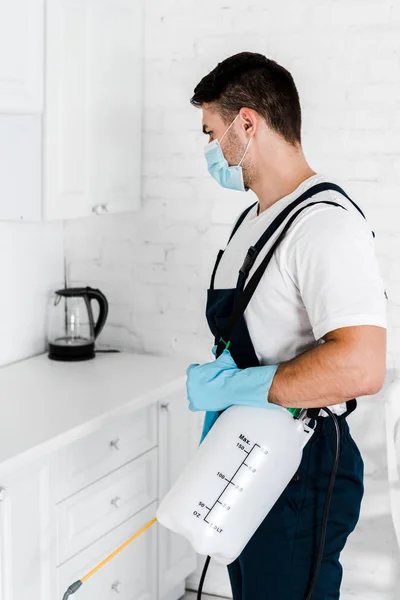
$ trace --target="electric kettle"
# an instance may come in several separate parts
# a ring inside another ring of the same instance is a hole
[[[108,313],[108,301],[100,290],[89,287],[78,287],[58,290],[53,295],[50,305],[48,319],[48,331],[49,359],[63,361],[80,361],[95,358],[95,341],[104,327]],[[92,300],[97,300],[99,307],[99,314],[95,323],[91,304]]]

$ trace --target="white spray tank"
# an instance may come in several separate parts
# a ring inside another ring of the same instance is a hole
[[[289,411],[277,405],[269,404],[264,408],[234,406],[226,410],[219,418],[178,480],[162,501],[157,512],[157,519],[164,526],[188,539],[195,551],[202,555],[207,555],[219,562],[226,565],[234,561],[239,555],[295,474],[300,464],[303,449],[314,431],[301,419],[295,419]]]

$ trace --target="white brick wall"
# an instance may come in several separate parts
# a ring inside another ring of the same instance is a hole
[[[398,108],[400,97],[399,69],[400,3],[389,0],[312,0],[277,2],[234,0],[146,0],[146,44],[143,186],[143,208],[136,214],[87,219],[67,223],[66,242],[71,283],[87,283],[99,286],[111,300],[110,320],[102,336],[102,343],[161,353],[187,352],[200,358],[209,356],[211,341],[203,315],[206,289],[216,250],[226,242],[230,225],[239,212],[253,199],[250,195],[236,194],[222,190],[208,176],[203,155],[204,136],[200,132],[200,112],[188,105],[192,90],[200,78],[226,56],[241,50],[259,51],[279,61],[293,73],[301,96],[304,118],[304,148],[313,168],[338,180],[363,207],[377,235],[376,248],[390,299],[388,305],[391,327],[389,337],[389,366],[400,364],[400,270],[395,267],[400,255],[400,112]]]

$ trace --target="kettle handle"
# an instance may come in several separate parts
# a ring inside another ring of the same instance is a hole
[[[97,320],[94,326],[94,336],[96,340],[105,325],[105,323],[108,315],[109,305],[107,300],[103,293],[100,290],[88,287],[87,286],[86,292],[90,304],[93,299],[97,301],[99,305],[99,315]]]

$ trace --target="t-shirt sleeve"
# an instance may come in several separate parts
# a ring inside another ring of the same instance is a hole
[[[286,247],[286,266],[289,275],[297,286],[309,318],[316,341],[332,330],[344,327],[362,325],[372,325],[386,328],[386,307],[384,286],[375,255],[372,233],[360,215],[338,207],[316,207],[304,212],[302,218],[289,231]]]

